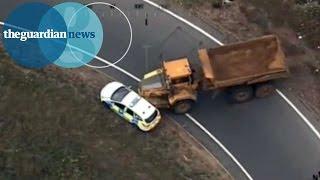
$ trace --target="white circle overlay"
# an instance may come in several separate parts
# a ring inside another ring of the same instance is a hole
[[[125,52],[119,59],[114,62],[109,64],[110,65],[102,66],[96,66],[88,64],[79,59],[74,53],[70,45],[66,45],[70,48],[71,53],[77,60],[81,62],[85,65],[92,68],[100,69],[105,68],[116,65],[118,63],[125,58],[125,57],[128,53],[132,45],[133,36],[133,32],[131,23],[128,17],[127,16],[121,9],[114,5],[109,3],[103,2],[94,2],[83,6],[83,7],[78,9],[72,16],[67,26],[68,29],[75,15],[81,10],[86,7],[93,5],[105,5],[110,7],[110,6],[114,8],[120,12],[125,18],[129,26],[130,32],[130,40],[127,48]],[[88,54],[92,56],[94,55],[87,53]],[[94,56],[96,56],[95,54]]]

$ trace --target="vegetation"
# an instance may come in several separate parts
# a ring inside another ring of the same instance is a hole
[[[293,20],[291,24],[298,33],[305,39],[308,44],[309,45],[314,48],[320,48],[320,4],[315,2],[307,3],[302,4],[301,1],[300,3],[294,6],[293,11],[294,16]]]
[[[185,6],[185,7],[189,8],[195,5],[200,5],[206,2],[207,3],[209,2],[212,6],[214,8],[218,8],[222,6],[222,2],[224,1],[221,0],[173,0],[180,4]]]
[[[264,16],[264,11],[268,16],[269,20],[276,26],[288,25],[294,29],[300,37],[304,39],[307,44],[308,45],[313,48],[320,48],[320,0],[249,0],[244,2],[248,2],[255,6],[255,7],[259,8],[259,12],[256,13],[255,16]],[[193,6],[199,6],[209,2],[213,8],[218,8],[222,6],[223,0],[172,0],[190,9]],[[255,23],[264,25],[264,29],[266,22],[255,22]],[[253,17],[250,19],[258,19],[260,20],[265,18]]]
[[[147,134],[140,132],[111,112],[104,109],[95,97],[101,87],[95,88],[88,82],[84,82],[76,76],[71,75],[61,70],[53,68],[35,71],[18,68],[4,54],[0,52],[0,162],[0,179],[140,179],[223,179],[224,171],[210,169],[207,164],[200,165],[205,161],[194,154],[189,145],[179,137],[176,130],[172,131],[162,124],[156,131]],[[187,161],[182,157],[189,157]],[[104,83],[109,80],[105,78]],[[96,74],[93,79],[97,79]],[[82,69],[81,73],[86,72]]]
[[[320,48],[320,2],[315,0],[254,0],[249,0],[250,3],[266,12],[274,25],[278,26],[287,25],[293,28],[301,38],[303,38],[308,45],[313,48]]]

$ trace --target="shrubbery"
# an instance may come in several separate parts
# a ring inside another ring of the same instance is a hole
[[[293,15],[292,21],[290,21],[290,25],[294,26],[293,27],[302,38],[305,39],[309,46],[313,48],[318,48],[320,45],[320,4],[317,2],[310,2],[302,3],[302,1],[308,1],[306,0],[298,0],[297,4],[293,7],[293,11],[292,15]]]
[[[275,26],[289,25],[296,31],[299,36],[303,38],[308,45],[313,48],[320,48],[320,0],[249,0],[253,5],[267,12],[269,18]],[[209,2],[213,8],[218,8],[222,6],[223,0],[174,0],[188,8],[196,5],[200,5],[206,2]]]
[[[271,21],[273,25],[279,27],[289,25],[297,34],[299,36],[307,43],[307,45],[313,48],[318,48],[320,45],[320,0],[248,0],[251,4],[267,13],[268,17]]]
[[[209,2],[212,6],[214,8],[220,8],[222,6],[222,2],[224,1],[221,0],[175,0],[177,1],[181,4],[184,5],[184,6],[189,8],[193,6],[193,5],[197,5],[202,4],[205,2]]]

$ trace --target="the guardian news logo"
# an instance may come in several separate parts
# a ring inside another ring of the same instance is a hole
[[[47,31],[43,32],[37,32],[27,31],[23,32],[17,31],[13,31],[10,29],[7,30],[3,32],[3,37],[6,39],[18,39],[23,42],[27,41],[29,39],[70,39],[68,38],[75,39],[81,39],[79,38],[86,39],[91,39],[96,37],[95,32],[59,32],[55,31],[52,29],[48,29]]]

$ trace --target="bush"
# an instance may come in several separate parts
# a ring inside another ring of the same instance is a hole
[[[188,8],[190,8],[196,4],[200,3],[203,1],[201,0],[177,0],[179,4],[180,4]]]
[[[314,48],[317,48],[320,44],[320,5],[317,3],[306,3],[308,4],[300,5],[296,5],[294,9],[294,17],[291,22],[291,24],[298,33],[301,36],[305,39],[308,45]]]
[[[214,8],[220,8],[222,5],[223,1],[221,0],[175,0],[180,4],[181,4],[186,7],[189,8],[190,8],[195,5],[200,5],[206,2],[209,2],[212,6]]]
[[[223,4],[222,0],[211,0],[211,4],[213,8],[221,8],[222,6],[222,2]]]
[[[295,0],[296,5],[297,4],[304,5],[302,4],[312,3],[316,3],[316,2],[320,3],[320,0]]]

